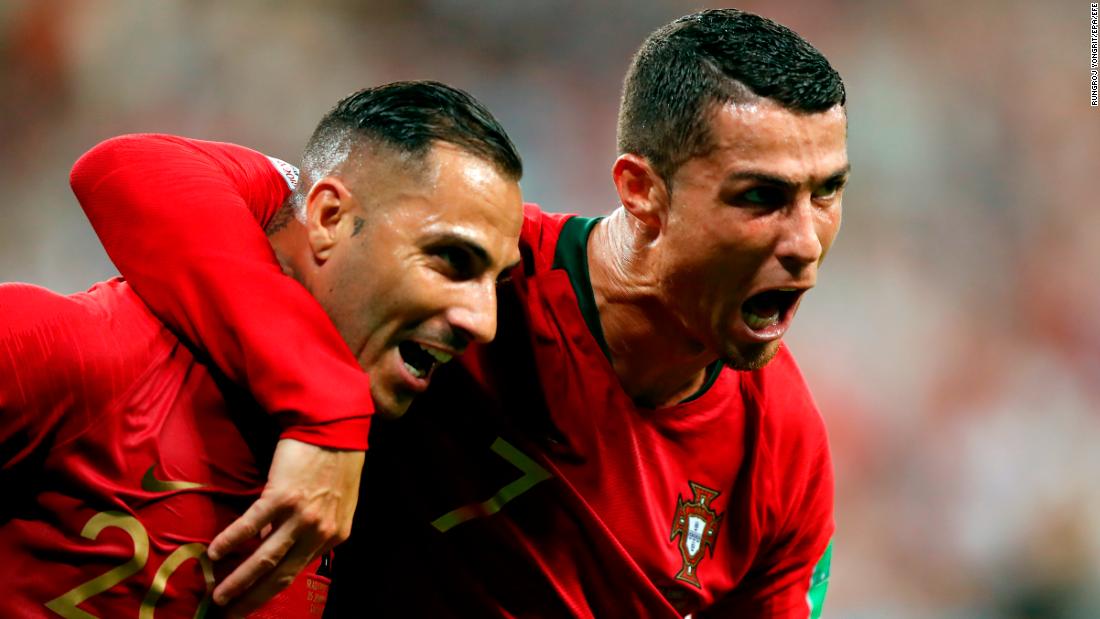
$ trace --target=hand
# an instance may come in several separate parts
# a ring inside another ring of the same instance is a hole
[[[290,585],[301,570],[318,555],[331,549],[348,538],[358,497],[359,484],[365,457],[364,452],[329,449],[290,439],[281,439],[276,446],[266,485],[259,499],[238,519],[218,535],[209,545],[207,553],[214,562],[226,556],[242,543],[264,532],[264,539],[259,548],[219,584],[213,592],[214,603],[223,606],[232,603],[228,611],[229,616],[243,616],[261,606],[280,591]]]

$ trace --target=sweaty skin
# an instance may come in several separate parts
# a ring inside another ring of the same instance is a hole
[[[496,277],[519,260],[518,239],[522,216],[519,184],[501,176],[491,163],[456,147],[442,142],[434,146],[417,172],[406,170],[410,164],[383,149],[356,166],[353,172],[318,180],[308,193],[306,223],[295,220],[269,237],[282,266],[318,300],[371,379],[371,391],[378,412],[389,417],[403,414],[416,394],[427,388],[431,376],[419,377],[410,372],[399,348],[404,342],[428,348],[444,358],[460,355],[469,343],[491,341],[496,329]]]
[[[739,370],[761,368],[775,355],[804,292],[816,285],[817,271],[838,231],[841,220],[841,198],[849,167],[846,152],[846,113],[840,106],[815,114],[792,112],[766,99],[747,104],[716,106],[710,123],[715,146],[707,154],[685,161],[666,183],[642,157],[624,153],[615,164],[613,174],[623,207],[595,227],[588,251],[592,282],[603,329],[620,381],[636,401],[655,407],[672,404],[693,393],[702,383],[707,365],[718,359]],[[755,329],[746,324],[744,303],[756,293],[780,288],[793,290],[791,306],[768,329]]]

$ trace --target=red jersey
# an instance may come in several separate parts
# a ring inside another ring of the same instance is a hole
[[[585,322],[568,272],[554,266],[561,230],[569,216],[545,214],[528,205],[521,241],[523,263],[501,294],[498,336],[492,344],[471,349],[458,364],[437,369],[432,386],[400,421],[375,427],[356,528],[346,549],[330,603],[330,617],[353,616],[356,608],[368,607],[379,615],[539,617],[808,617],[811,576],[832,535],[832,473],[823,421],[786,346],[766,368],[751,373],[722,369],[708,389],[686,402],[657,410],[638,407],[622,389],[610,363]]]
[[[492,345],[472,347],[460,362],[436,369],[432,386],[400,421],[374,424],[355,531],[339,555],[340,568],[328,616],[457,616],[694,617],[805,618],[811,614],[811,577],[832,533],[832,473],[824,426],[793,360],[785,346],[770,365],[753,373],[722,369],[703,393],[681,404],[657,410],[638,408],[627,396],[583,317],[570,275],[554,261],[568,216],[546,214],[528,205],[521,240],[523,263],[500,293],[498,336]],[[218,320],[218,309],[197,302],[164,308],[165,321]],[[173,228],[152,226],[141,231],[167,248],[146,260],[166,261],[178,246]],[[262,315],[280,311],[285,300],[256,287],[251,303],[269,305]],[[229,267],[210,285],[233,288],[238,274]],[[270,261],[268,254],[235,255],[234,264]],[[214,211],[201,208],[200,219],[218,217]],[[117,262],[124,274],[131,265]]]
[[[3,616],[88,618],[191,617],[209,605],[216,569],[205,555],[206,544],[258,498],[279,428],[245,392],[208,365],[153,316],[123,280],[115,279],[68,297],[26,284],[0,284],[0,419],[0,483],[5,495],[0,517],[0,606]],[[290,599],[298,617],[320,616],[323,609],[300,594]],[[230,566],[219,564],[217,577],[224,576]],[[314,576],[318,585],[327,586],[326,578]]]
[[[207,606],[215,576],[229,572],[233,561],[213,566],[205,556],[206,544],[258,498],[275,442],[281,435],[325,446],[365,449],[371,404],[369,382],[327,318],[296,333],[329,344],[297,351],[295,335],[250,357],[248,365],[236,363],[258,329],[227,333],[200,319],[165,327],[123,280],[113,280],[68,298],[31,285],[0,285],[0,482],[6,497],[0,513],[0,616],[137,617],[155,611],[157,617],[191,617]],[[221,215],[236,207],[247,226],[234,230],[231,218],[196,234],[216,244],[224,233],[242,247],[271,251],[239,195],[243,192],[258,202],[278,205],[289,193],[291,166],[269,160],[237,146],[164,138],[139,140],[144,149],[153,143],[163,151],[187,150],[177,169],[156,167],[158,152],[101,175],[134,144],[124,138],[89,153],[74,168],[72,183],[86,203],[96,205],[107,222],[105,233],[119,232],[126,240],[113,256],[135,261],[143,282],[158,281],[160,267],[140,260],[152,246],[128,227],[141,221],[122,222],[109,200],[140,196],[157,204],[161,191],[185,201],[197,198],[189,182],[206,178],[230,198],[219,206]],[[294,585],[261,611],[261,616],[308,617],[322,614],[328,580],[318,559]],[[334,387],[325,397],[311,397],[297,379],[269,371],[272,364],[323,372]],[[217,303],[217,297],[200,288],[180,287],[165,298]],[[175,334],[223,340],[216,351],[196,353]],[[298,299],[296,313],[323,312],[310,296]],[[259,403],[237,383],[266,384]],[[301,286],[285,276],[265,284],[284,290]],[[179,270],[208,263],[191,259],[183,248]],[[221,246],[211,254],[222,259],[233,254]],[[150,285],[149,298],[159,299],[156,285]],[[211,360],[233,370],[222,374]],[[277,316],[263,328],[279,328]]]

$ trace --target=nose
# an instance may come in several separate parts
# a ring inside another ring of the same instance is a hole
[[[822,254],[822,243],[819,235],[814,211],[815,207],[808,196],[789,206],[776,250],[779,260],[788,271],[796,274],[820,259]]]
[[[497,324],[497,313],[496,282],[491,279],[480,279],[467,282],[463,289],[461,299],[448,310],[447,318],[452,328],[466,335],[467,339],[480,343],[488,343],[494,338]]]

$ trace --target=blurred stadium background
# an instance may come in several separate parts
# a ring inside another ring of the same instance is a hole
[[[739,6],[788,24],[824,51],[845,78],[849,91],[851,179],[841,237],[789,340],[819,400],[832,434],[838,477],[836,550],[827,618],[1100,618],[1100,193],[1100,110],[1088,107],[1088,1],[1038,3],[1001,1],[872,3],[868,0],[781,2],[750,1]],[[526,159],[525,195],[550,210],[600,214],[616,205],[609,178],[620,80],[632,52],[650,30],[699,7],[695,3],[557,0],[265,1],[5,0],[0,6],[0,187],[0,281],[23,280],[71,293],[115,274],[68,190],[67,173],[76,157],[100,140],[124,132],[155,131],[239,142],[293,162],[318,118],[341,96],[360,87],[400,79],[439,79],[469,90],[488,104],[508,128]]]

